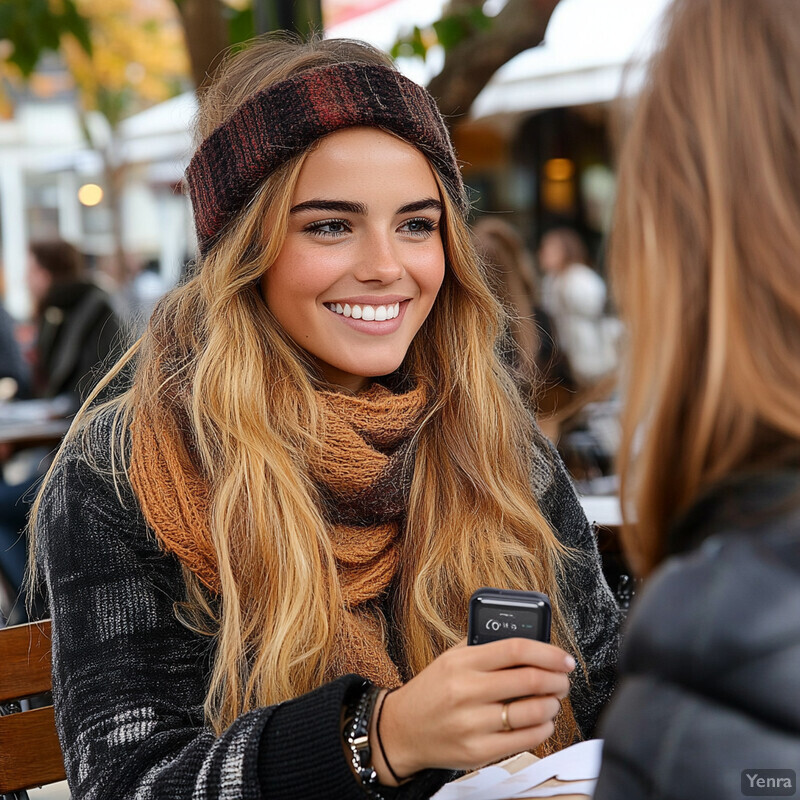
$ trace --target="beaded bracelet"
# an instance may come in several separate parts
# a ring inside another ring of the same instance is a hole
[[[358,689],[357,693],[345,705],[345,723],[343,733],[345,741],[351,753],[351,763],[358,778],[368,795],[377,800],[383,800],[382,796],[373,788],[378,783],[378,775],[372,764],[369,734],[371,718],[380,689],[366,681]]]

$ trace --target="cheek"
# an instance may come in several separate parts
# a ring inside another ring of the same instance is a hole
[[[436,296],[437,295],[444,279],[446,269],[444,256],[442,252],[432,255],[426,264],[424,268],[420,270],[417,277],[417,281],[424,294]]]

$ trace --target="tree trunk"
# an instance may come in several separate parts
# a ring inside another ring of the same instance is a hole
[[[440,110],[452,127],[466,115],[474,100],[495,72],[504,64],[520,52],[537,45],[542,41],[547,25],[558,0],[509,0],[502,11],[493,19],[491,28],[475,31],[447,51],[443,70],[428,84],[428,89],[437,100]],[[455,0],[451,5],[452,9],[465,8],[475,4],[470,0]]]
[[[181,18],[191,66],[192,75],[196,88],[200,91],[207,83],[223,52],[229,45],[228,27],[223,12],[220,0],[181,0],[177,4]]]

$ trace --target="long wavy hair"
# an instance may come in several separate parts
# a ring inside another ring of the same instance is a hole
[[[260,279],[279,254],[286,234],[293,191],[308,150],[270,175],[249,204],[199,262],[190,278],[159,301],[145,334],[127,357],[137,362],[132,388],[114,400],[117,452],[124,457],[125,432],[142,417],[180,438],[194,456],[211,492],[210,525],[219,565],[222,600],[215,602],[192,573],[184,569],[188,595],[176,610],[185,623],[217,637],[206,710],[210,723],[220,732],[245,710],[299,696],[323,683],[342,609],[342,596],[327,527],[308,468],[309,454],[324,446],[319,437],[316,394],[321,382],[311,363],[279,327],[259,292]],[[441,183],[446,276],[431,313],[400,368],[400,378],[426,384],[433,402],[419,430],[394,613],[404,673],[410,678],[465,635],[468,597],[481,585],[537,589],[549,593],[554,605],[554,641],[581,657],[562,610],[559,583],[568,553],[544,518],[531,489],[531,470],[540,442],[531,418],[493,347],[505,323],[502,310],[489,291],[465,223]],[[201,102],[198,130],[202,139],[254,91],[301,71],[335,61],[388,63],[383,55],[359,43],[332,40],[303,43],[272,37],[255,44],[226,63]],[[578,729],[567,703],[545,751],[574,740]]]
[[[623,531],[627,551],[637,571],[646,575],[664,557],[667,526],[709,486],[729,474],[767,459],[777,460],[800,439],[800,104],[800,5],[794,0],[677,0],[671,9],[664,46],[650,67],[649,78],[634,112],[622,151],[610,260],[616,295],[630,332],[630,365],[620,461],[624,513],[636,520]]]

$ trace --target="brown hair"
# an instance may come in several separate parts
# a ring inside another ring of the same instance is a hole
[[[51,275],[54,283],[67,283],[78,280],[85,275],[85,259],[78,249],[65,240],[50,240],[32,241],[29,245],[29,250],[42,268]]]
[[[181,618],[216,635],[217,645],[205,713],[219,732],[245,710],[295,697],[322,684],[343,604],[330,539],[309,474],[306,453],[322,446],[317,428],[315,377],[271,315],[259,293],[258,282],[284,246],[293,191],[308,150],[270,174],[255,197],[199,262],[191,279],[162,298],[139,345],[134,388],[116,400],[118,443],[140,413],[185,440],[184,446],[196,455],[211,492],[209,520],[219,563],[223,602],[213,609],[195,575],[184,569],[189,594]],[[419,431],[395,610],[404,667],[412,676],[465,635],[466,609],[471,592],[483,585],[538,589],[550,594],[555,609],[553,641],[580,656],[563,612],[558,581],[569,553],[545,520],[531,489],[530,474],[537,434],[524,405],[495,353],[494,343],[504,324],[503,313],[487,286],[460,211],[439,184],[444,209],[442,233],[448,267],[439,296],[400,369],[403,376],[424,382],[435,401]],[[214,129],[243,99],[264,86],[331,60],[386,59],[364,44],[329,40],[303,44],[272,36],[233,58],[222,70],[202,100],[198,128],[202,135]],[[543,752],[570,742],[579,734],[568,701]]]
[[[624,542],[636,570],[645,575],[664,557],[667,526],[709,485],[762,457],[767,442],[777,444],[800,440],[800,135],[800,5],[794,0],[676,0],[670,13],[664,49],[655,57],[621,152],[618,196],[610,254],[611,271],[621,311],[630,328],[630,373],[619,463],[624,511],[637,522],[624,528]]]
[[[539,335],[534,314],[534,305],[538,297],[538,284],[532,257],[519,234],[511,225],[503,220],[490,217],[481,217],[474,223],[472,230],[476,245],[486,264],[486,271],[490,284],[511,317],[511,333],[515,349],[513,360],[519,362],[520,371],[533,388],[535,372],[535,357],[539,347]]]

